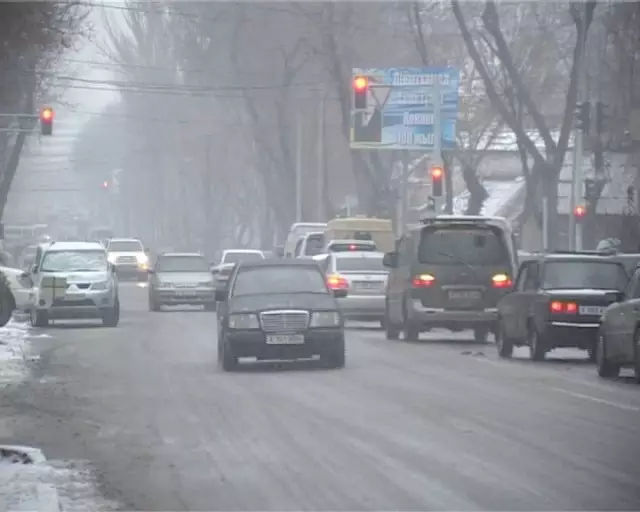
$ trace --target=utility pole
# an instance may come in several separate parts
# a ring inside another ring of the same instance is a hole
[[[588,114],[585,122],[574,130],[575,137],[574,144],[574,160],[572,182],[572,194],[573,202],[571,211],[569,212],[570,224],[570,240],[571,248],[577,250],[582,250],[582,223],[575,222],[574,213],[574,209],[581,203],[584,178],[583,141],[584,136],[589,130]],[[587,6],[585,3],[579,44],[581,49],[579,62],[577,63],[578,69],[577,77],[578,81],[578,103],[581,108],[588,112],[586,88],[587,77],[586,60],[586,38],[587,34],[586,25],[586,12]]]
[[[398,234],[402,235],[406,232],[408,212],[409,174],[410,176],[409,161],[409,150],[402,150],[402,172],[400,190],[400,211],[398,227]]]
[[[296,170],[295,168],[296,176],[295,182],[296,190],[295,188],[296,210],[296,222],[302,222],[302,117],[298,109],[297,119],[296,136]]]
[[[435,81],[432,96],[434,115],[433,123],[434,137],[433,157],[431,162],[433,166],[444,168],[443,164],[442,151],[441,115],[441,108],[442,104],[440,76],[438,73],[435,77]],[[435,210],[437,216],[442,210],[442,197],[435,197]],[[445,175],[445,181],[447,178]]]
[[[325,131],[325,98],[322,94],[319,104],[319,124],[318,131],[317,178],[317,221],[324,221],[324,173]]]

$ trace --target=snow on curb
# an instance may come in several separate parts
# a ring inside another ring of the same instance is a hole
[[[25,322],[19,322],[15,318],[0,329],[0,388],[10,383],[20,382],[26,378],[27,372],[26,360],[28,359],[28,348],[27,343],[30,337],[32,338],[30,325]],[[37,337],[48,337],[50,335],[42,334]]]
[[[101,493],[91,464],[86,461],[67,461],[47,460],[43,453],[35,448],[20,446],[0,446],[0,510],[11,512],[35,511],[40,512],[84,512],[92,510],[109,511],[121,510],[120,504],[104,498]]]

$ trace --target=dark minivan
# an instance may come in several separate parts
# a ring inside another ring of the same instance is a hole
[[[417,340],[420,333],[435,328],[444,328],[457,332],[468,329],[473,329],[476,341],[486,341],[489,332],[495,332],[497,316],[497,303],[512,287],[518,266],[517,253],[511,229],[506,219],[495,217],[464,216],[440,216],[424,220],[422,225],[414,227],[396,242],[396,251],[385,254],[384,263],[389,269],[385,309],[385,326],[387,339],[397,339],[402,331],[406,340]]]

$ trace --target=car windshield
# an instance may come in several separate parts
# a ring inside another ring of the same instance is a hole
[[[156,267],[156,272],[209,272],[209,266],[203,257],[195,256],[165,256],[159,258]]]
[[[143,252],[143,246],[140,241],[132,240],[130,241],[126,240],[124,241],[110,241],[109,243],[108,250],[111,252]]]
[[[245,252],[239,251],[237,252],[228,252],[224,254],[222,263],[228,264],[229,263],[237,263],[243,261],[259,261],[264,259],[263,254],[256,252]]]
[[[41,272],[59,272],[100,271],[102,272],[107,270],[107,257],[104,251],[94,250],[78,251],[57,251],[47,252],[43,259],[41,267]]]
[[[387,273],[382,263],[383,255],[372,257],[340,257],[336,258],[336,270],[339,272],[350,272],[373,273]]]
[[[324,234],[317,234],[315,235],[310,235],[307,237],[307,241],[305,249],[305,255],[310,256],[315,256],[321,254],[323,249],[324,243]]]
[[[423,230],[418,251],[418,259],[420,263],[429,263],[441,265],[453,265],[466,264],[484,266],[499,265],[509,261],[509,256],[507,248],[498,231],[486,228],[468,228],[446,227],[448,228],[428,229]]]
[[[542,289],[591,289],[614,290],[623,290],[628,282],[628,277],[622,265],[613,262],[601,261],[559,261],[547,262],[544,266],[544,275]]]
[[[278,267],[265,267],[240,269],[235,280],[232,296],[266,294],[313,293],[328,293],[326,285],[322,274],[318,268],[310,267],[280,266]]]

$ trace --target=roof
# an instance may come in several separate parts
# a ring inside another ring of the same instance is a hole
[[[109,242],[137,242],[141,243],[141,240],[134,238],[111,238],[110,237]]]
[[[541,253],[538,257],[542,260],[572,261],[599,261],[616,263],[620,263],[614,259],[611,254],[600,254],[578,253]]]
[[[234,253],[247,253],[264,254],[263,251],[254,249],[228,249],[223,251],[223,254]]]
[[[196,257],[201,258],[205,257],[203,255],[199,253],[171,252],[166,252],[158,254],[158,257]]]
[[[73,241],[73,242],[64,241],[62,242],[55,242],[48,244],[40,244],[47,247],[47,251],[72,251],[95,250],[106,251],[105,247],[101,244],[96,242]]]
[[[333,252],[334,257],[339,258],[380,258],[384,256],[384,253],[380,251],[348,251],[344,252]]]
[[[254,268],[285,267],[289,266],[292,267],[304,267],[317,268],[317,264],[316,260],[308,258],[286,258],[284,259],[270,259],[251,261],[244,261],[237,264],[241,269]]]

